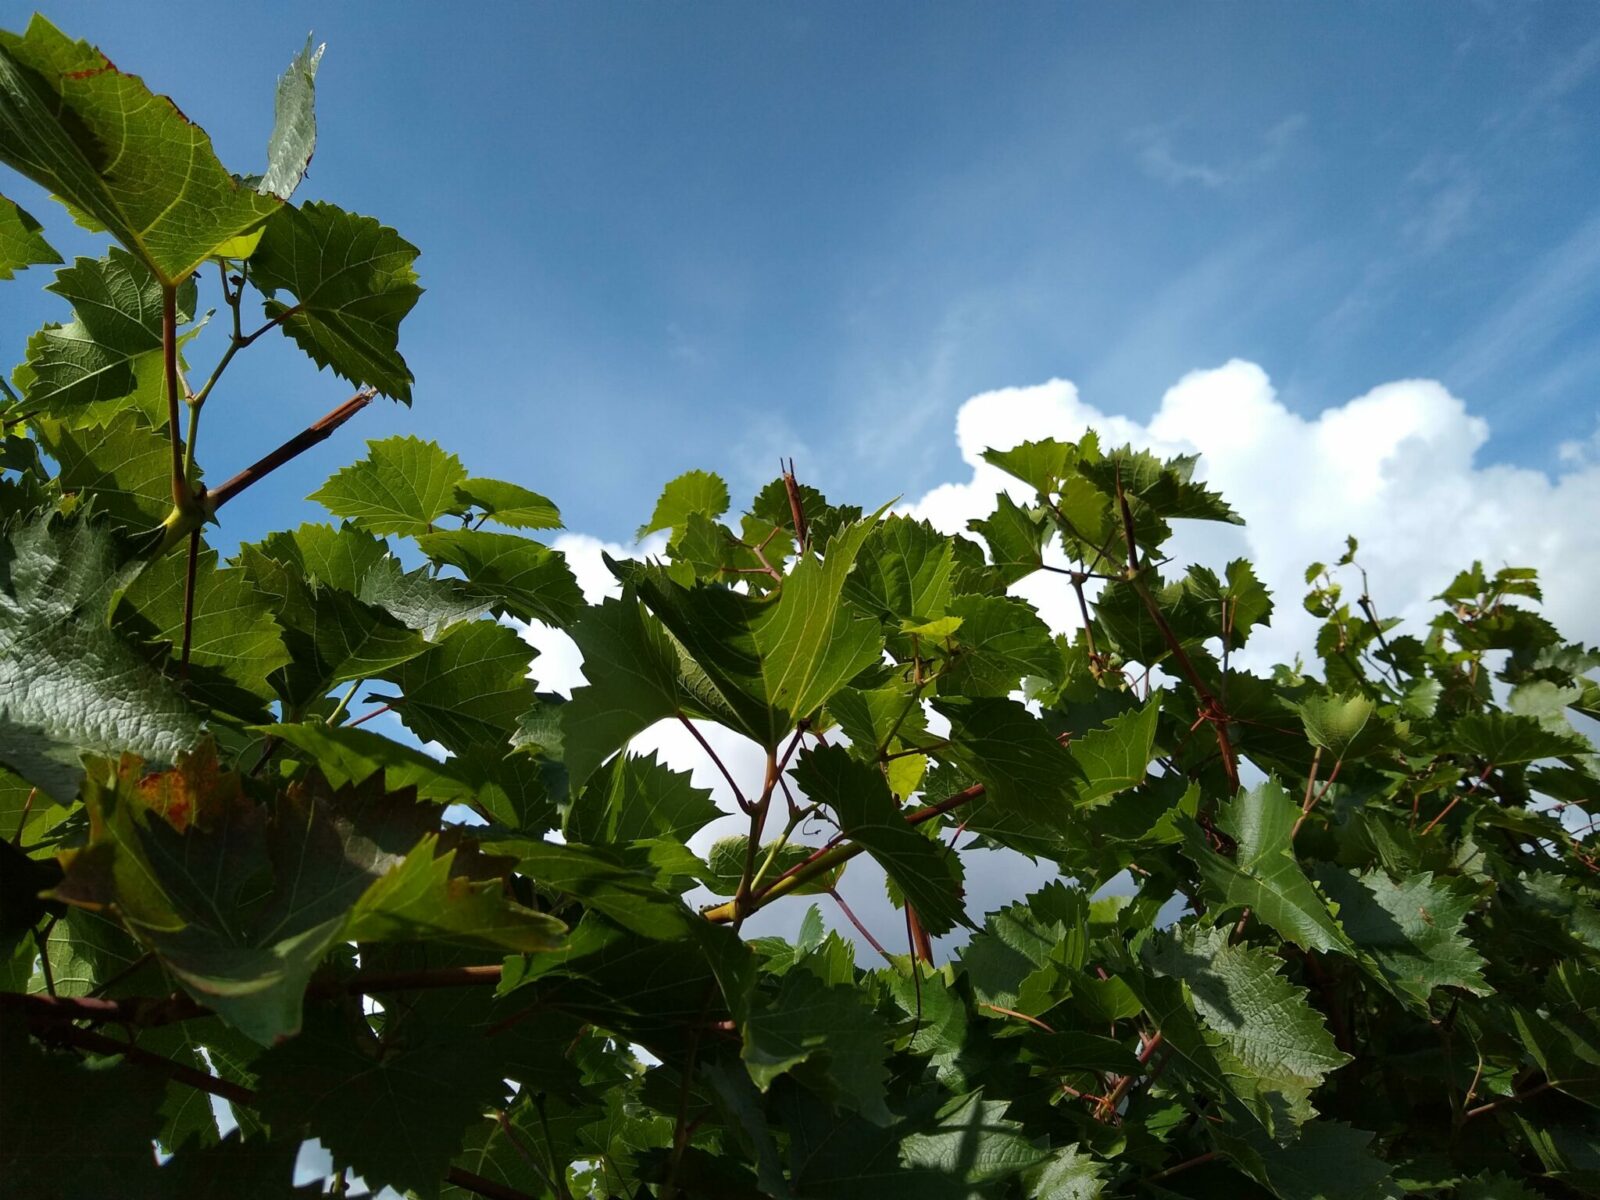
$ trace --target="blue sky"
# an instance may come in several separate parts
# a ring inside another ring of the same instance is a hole
[[[1485,459],[1554,470],[1558,444],[1593,432],[1600,375],[1600,143],[1600,7],[1592,4],[1078,5],[920,3],[455,5],[372,3],[190,6],[52,3],[45,14],[179,101],[235,171],[259,170],[271,119],[273,81],[310,30],[329,45],[319,78],[320,148],[302,193],[380,217],[420,246],[424,295],[401,340],[417,378],[415,409],[373,409],[229,518],[236,538],[317,514],[299,499],[359,451],[359,437],[409,430],[456,450],[474,473],[512,478],[551,494],[575,529],[621,539],[645,516],[662,482],[692,465],[718,469],[745,496],[792,453],[804,477],[839,497],[872,504],[964,474],[951,431],[958,406],[976,391],[1066,377],[1099,409],[1145,420],[1182,374],[1239,356],[1262,364],[1290,410],[1308,417],[1392,379],[1436,377],[1493,427]],[[336,404],[351,391],[274,338],[253,348],[209,409],[204,459],[219,479]],[[12,360],[40,321],[64,317],[36,270],[0,292],[0,322]],[[6,182],[69,252],[93,250],[34,191]]]

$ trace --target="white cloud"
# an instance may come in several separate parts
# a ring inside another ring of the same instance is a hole
[[[1180,522],[1173,548],[1178,566],[1197,561],[1219,566],[1237,555],[1251,558],[1277,602],[1272,627],[1257,633],[1245,661],[1256,668],[1310,653],[1316,622],[1301,607],[1305,563],[1337,558],[1349,533],[1357,536],[1379,610],[1417,625],[1431,610],[1430,598],[1475,557],[1490,565],[1534,565],[1544,578],[1547,615],[1571,638],[1600,643],[1600,612],[1589,599],[1600,586],[1600,440],[1562,447],[1560,473],[1481,462],[1490,427],[1436,381],[1391,382],[1310,418],[1281,405],[1264,370],[1239,359],[1217,369],[1192,372],[1169,389],[1148,422],[1107,413],[1082,400],[1075,384],[1062,380],[974,395],[958,411],[955,436],[969,476],[931,489],[906,508],[950,533],[991,510],[998,491],[1026,500],[1029,489],[982,461],[982,450],[1045,437],[1076,440],[1093,427],[1106,445],[1130,442],[1165,455],[1199,452],[1199,471],[1247,520],[1245,528]],[[726,815],[698,834],[691,845],[702,854],[715,839],[746,828],[723,774],[690,733],[676,722],[661,722],[633,741],[633,753],[656,751],[668,766],[690,772],[696,785],[709,789]],[[1054,869],[1008,852],[967,855],[968,908],[976,917],[1051,878]],[[619,590],[600,556],[637,557],[662,551],[661,534],[633,547],[570,533],[557,539],[591,602]],[[902,945],[903,928],[884,900],[881,871],[863,858],[846,874],[840,889],[864,922],[892,949]],[[541,687],[564,692],[583,684],[580,655],[567,635],[534,623],[523,634],[541,651],[531,671]],[[765,760],[753,742],[705,723],[701,733],[746,792],[759,785]],[[1057,630],[1076,626],[1077,610],[1059,576],[1040,573],[1017,588]],[[776,904],[751,918],[746,933],[794,935],[806,904]],[[819,899],[827,922],[855,941],[855,935],[825,896]]]
[[[911,508],[945,531],[960,530],[969,518],[987,512],[1001,489],[1023,498],[1027,490],[981,460],[981,450],[1048,436],[1074,440],[1092,426],[1107,444],[1128,441],[1165,453],[1200,452],[1199,474],[1221,491],[1248,523],[1243,529],[1181,522],[1175,545],[1179,562],[1202,561],[1216,566],[1239,554],[1252,558],[1277,601],[1272,630],[1261,633],[1255,660],[1288,658],[1309,648],[1316,622],[1300,607],[1305,564],[1338,557],[1346,534],[1356,535],[1380,612],[1419,621],[1430,609],[1429,599],[1469,562],[1538,567],[1544,580],[1547,614],[1569,637],[1600,641],[1600,615],[1589,600],[1600,581],[1600,467],[1576,449],[1565,455],[1567,468],[1557,474],[1479,461],[1490,427],[1440,384],[1426,380],[1395,381],[1309,419],[1280,404],[1266,374],[1256,364],[1235,360],[1218,369],[1192,372],[1168,390],[1148,423],[1108,414],[1085,402],[1067,380],[985,393],[968,400],[957,416],[957,439],[971,478],[932,489]],[[1053,625],[1069,629],[1076,621],[1058,580],[1034,578],[1024,589]]]
[[[1247,157],[1236,157],[1222,163],[1210,163],[1183,157],[1174,147],[1175,136],[1185,125],[1183,120],[1146,126],[1133,131],[1129,139],[1137,151],[1137,160],[1142,170],[1152,178],[1172,186],[1195,184],[1215,190],[1261,175],[1276,165],[1307,124],[1305,114],[1291,114],[1264,131],[1260,137],[1260,150]]]
[[[553,541],[553,548],[563,553],[586,600],[592,604],[621,593],[620,585],[604,563],[603,556],[608,555],[614,559],[641,558],[662,553],[665,549],[666,533],[655,534],[638,543],[626,546],[579,533],[563,533]],[[530,671],[540,690],[569,695],[574,687],[583,686],[582,657],[576,645],[565,632],[537,621],[527,623],[511,622],[538,653]]]

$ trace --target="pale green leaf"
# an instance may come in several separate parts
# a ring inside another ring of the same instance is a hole
[[[326,45],[313,46],[309,36],[304,46],[277,81],[274,126],[268,141],[267,168],[258,186],[258,191],[287,201],[304,177],[316,146],[315,95],[315,77]]]
[[[407,435],[368,442],[368,457],[339,471],[311,496],[335,514],[374,534],[419,535],[429,533],[440,518],[460,510],[455,488],[467,478],[459,459],[434,444]]]

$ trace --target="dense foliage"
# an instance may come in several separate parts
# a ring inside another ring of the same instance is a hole
[[[1249,562],[1183,569],[1162,556],[1174,522],[1238,520],[1183,460],[1098,443],[1039,441],[987,456],[1032,491],[950,537],[913,518],[834,505],[787,473],[731,520],[725,484],[698,471],[670,482],[642,532],[668,531],[662,559],[611,563],[621,594],[587,605],[563,557],[523,533],[560,527],[554,504],[411,437],[378,440],[315,494],[333,516],[220,554],[208,544],[223,505],[385,396],[411,402],[398,327],[419,296],[410,244],[374,219],[291,198],[314,149],[311,48],[283,76],[264,175],[229,174],[198,127],[100,54],[40,20],[0,38],[0,156],[114,244],[55,272],[66,319],[33,334],[5,392],[0,527],[0,1177],[13,1197],[290,1196],[301,1142],[318,1138],[337,1174],[418,1197],[1077,1197],[1139,1195],[1561,1197],[1600,1191],[1600,885],[1578,814],[1600,802],[1596,757],[1572,721],[1600,716],[1599,653],[1567,642],[1540,616],[1531,572],[1465,570],[1425,629],[1377,613],[1355,554],[1307,573],[1319,661],[1256,674],[1231,661],[1274,611]],[[196,437],[237,355],[263,336],[286,336],[357,394],[226,482],[201,474]],[[707,791],[628,743],[659,721],[721,726],[761,749],[764,771],[728,781],[750,831],[693,854],[687,844],[720,814]],[[839,873],[864,854],[882,866],[904,953],[833,933]],[[964,903],[962,875],[993,847],[1058,865],[1057,880],[985,916]],[[511,622],[536,620],[571,633],[590,681],[568,700],[535,691],[541,668]],[[59,260],[31,215],[0,199],[0,276]],[[1043,570],[1083,614],[1073,637],[1054,636],[1011,586]],[[203,304],[222,312],[223,347],[204,377],[185,361]],[[812,904],[794,941],[740,935],[753,911]],[[400,742],[364,720],[387,710],[415,737]]]

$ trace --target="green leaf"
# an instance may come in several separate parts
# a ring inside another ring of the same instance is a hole
[[[847,526],[834,536],[821,559],[807,554],[794,566],[775,599],[767,601],[712,585],[683,588],[662,566],[607,560],[613,571],[629,584],[675,638],[682,653],[680,694],[692,694],[697,714],[715,719],[771,749],[781,744],[800,719],[809,719],[839,689],[882,656],[880,623],[860,613],[843,598],[843,587],[860,549],[878,516],[874,516]]]
[[[960,962],[980,1003],[991,1008],[1012,1009],[1038,1015],[1056,1002],[1057,996],[1033,1011],[1023,1006],[1025,993],[1037,994],[1024,986],[1042,970],[1053,976],[1050,964],[1072,939],[1081,941],[1083,932],[1081,920],[1069,925],[1053,916],[1048,917],[1024,903],[1013,903],[1003,910],[986,915],[983,933],[976,934],[960,952]]]
[[[209,668],[251,696],[267,701],[274,697],[270,677],[291,660],[268,601],[251,584],[247,572],[239,569],[218,569],[216,551],[203,548],[197,559],[190,648],[191,687],[202,683],[198,673]],[[125,594],[117,617],[140,631],[147,640],[161,640],[176,648],[181,645],[184,616],[184,591],[188,567],[186,555],[172,554],[148,564]]]
[[[990,550],[991,560],[1004,584],[1009,585],[1039,570],[1043,565],[1043,548],[1050,535],[1050,529],[1043,517],[1019,506],[1004,492],[996,497],[996,509],[986,518],[969,520],[968,528],[982,535]]]
[[[461,508],[455,489],[467,478],[460,460],[431,443],[407,435],[368,442],[368,457],[337,472],[312,497],[338,516],[348,518],[360,527],[374,534],[420,535],[432,532],[435,522]]]
[[[889,517],[871,531],[860,552],[857,563],[845,585],[845,595],[863,609],[893,621],[924,620],[943,615],[949,603],[955,564],[952,540],[938,533],[930,524],[897,514]]]
[[[438,809],[417,804],[411,794],[385,794],[379,787],[333,793],[310,784],[295,785],[266,805],[249,798],[242,778],[219,769],[213,749],[205,747],[170,771],[146,777],[137,760],[127,759],[117,768],[102,762],[86,778],[85,797],[91,819],[90,845],[72,859],[56,897],[92,909],[112,905],[132,934],[153,951],[184,989],[246,1035],[266,1046],[299,1030],[303,990],[325,953],[343,938],[349,912],[369,886],[402,860],[423,833],[437,826]]]
[[[1259,1182],[1284,1200],[1377,1200],[1395,1195],[1388,1168],[1368,1150],[1374,1135],[1337,1121],[1315,1121],[1305,1126],[1299,1139],[1285,1146],[1257,1133],[1243,1139],[1217,1133],[1219,1144]]]
[[[100,425],[77,429],[46,419],[35,422],[41,448],[57,460],[60,467],[58,482],[63,491],[78,494],[81,503],[93,503],[95,512],[104,513],[115,525],[138,532],[157,528],[172,506],[172,463],[170,446],[166,435],[149,427],[139,413],[124,410]]]
[[[950,931],[957,923],[971,925],[963,910],[954,856],[907,824],[882,774],[873,766],[853,758],[843,746],[819,746],[802,754],[794,771],[796,782],[811,800],[827,805],[834,813],[841,832],[851,841],[861,845],[884,869],[890,880],[917,912],[917,916],[929,933],[937,935]]]
[[[457,499],[463,504],[478,508],[494,523],[517,529],[561,529],[562,525],[560,514],[555,504],[542,495],[515,484],[484,478],[470,478],[457,486]]]
[[[1220,581],[1215,573],[1201,566],[1190,566],[1185,582],[1186,601],[1204,610],[1206,623],[1230,650],[1240,649],[1256,626],[1269,624],[1273,606],[1270,595],[1258,579],[1249,560],[1237,559],[1228,563]]]
[[[655,722],[678,713],[682,706],[677,648],[663,626],[627,591],[621,599],[609,598],[585,611],[570,633],[582,653],[587,686],[576,688],[561,714],[567,768],[575,787],[582,784],[602,761]]]
[[[524,620],[539,620],[558,628],[570,626],[584,605],[584,598],[562,554],[517,535],[469,530],[457,530],[421,535],[417,545],[434,561],[458,568],[473,587],[493,597],[496,611]]]
[[[1352,1060],[1336,1046],[1318,1013],[1308,1004],[1306,991],[1282,978],[1278,956],[1257,947],[1230,945],[1227,928],[1204,930],[1191,927],[1149,944],[1145,961],[1160,975],[1184,981],[1195,1011],[1222,1042],[1215,1048],[1233,1093],[1276,1133],[1285,1117],[1297,1124],[1311,1117],[1309,1098],[1328,1074]]]
[[[316,146],[315,97],[315,77],[326,45],[312,46],[312,39],[308,36],[305,46],[295,57],[277,83],[274,126],[268,141],[267,168],[257,188],[261,193],[287,201],[304,177]]]
[[[108,405],[136,393],[144,375],[160,383],[162,335],[162,286],[150,269],[128,252],[114,246],[103,259],[77,258],[72,266],[61,269],[47,289],[68,300],[73,305],[73,320],[65,325],[47,325],[29,339],[24,387],[30,407],[68,421],[84,419],[88,405]],[[179,287],[175,301],[180,325],[192,319],[197,289],[191,281]]]
[[[1081,1151],[1075,1143],[1055,1151],[1050,1158],[1036,1168],[1030,1170],[1026,1177],[1028,1200],[1095,1200],[1103,1194],[1105,1167]]]
[[[459,870],[460,851],[440,848],[437,837],[427,836],[417,843],[398,866],[370,885],[355,904],[343,936],[354,941],[412,941],[521,952],[548,950],[560,945],[566,927],[553,917],[523,907],[506,897],[504,880],[495,874],[479,880]]]
[[[1213,919],[1244,907],[1251,908],[1256,917],[1301,948],[1355,955],[1355,950],[1298,863],[1293,849],[1292,832],[1299,810],[1276,780],[1268,780],[1220,808],[1215,825],[1237,841],[1236,857],[1230,858],[1212,848],[1198,827],[1186,830],[1186,854],[1197,866],[1207,891],[1220,905]]]
[[[99,50],[69,39],[43,18],[35,15],[23,36],[0,31],[0,159],[100,223],[169,285],[183,281],[224,242],[259,225],[279,207],[279,201],[240,186],[215,157],[209,137],[165,97],[153,95],[139,78],[122,73]]]
[[[562,829],[568,841],[612,844],[662,837],[684,842],[722,814],[707,789],[693,787],[689,773],[674,771],[660,763],[653,752],[647,756],[619,755],[595,776],[570,805]]]
[[[1494,990],[1484,981],[1485,962],[1462,931],[1466,915],[1476,907],[1476,898],[1433,878],[1432,872],[1422,872],[1396,884],[1381,868],[1362,875],[1326,865],[1317,872],[1318,883],[1338,909],[1339,922],[1352,941],[1374,961],[1396,993],[1424,1010],[1434,987],[1457,987],[1476,995],[1488,995]]]
[[[969,696],[1006,696],[1016,689],[1025,676],[1049,676],[1055,672],[1059,659],[1048,628],[1028,603],[1011,597],[966,595],[951,600],[947,611],[962,622],[955,634],[958,649],[940,679],[940,692]]]
[[[1022,443],[1008,450],[987,449],[982,453],[983,460],[1028,484],[1041,494],[1049,494],[1055,492],[1069,464],[1075,460],[1077,447],[1054,439],[1042,439]]]
[[[639,540],[656,531],[682,528],[690,514],[696,513],[714,519],[727,511],[730,501],[727,486],[719,476],[704,471],[694,470],[677,477],[666,485],[649,520],[636,531],[635,538]]]
[[[0,543],[0,762],[62,802],[75,795],[82,772],[78,759],[84,751],[113,754],[129,751],[159,762],[168,762],[200,738],[200,720],[170,683],[148,666],[137,651],[110,629],[108,617],[116,592],[127,584],[128,574],[119,565],[109,532],[101,525],[48,516],[14,531]]]
[[[477,621],[454,627],[421,656],[405,662],[393,676],[403,693],[391,703],[406,723],[423,740],[437,741],[459,755],[480,747],[506,748],[522,714],[534,705],[534,689],[526,676],[532,650],[515,631],[495,622]]]
[[[0,280],[12,279],[16,271],[35,265],[55,264],[62,261],[59,255],[42,236],[42,226],[27,212],[6,197],[0,195]]]
[[[660,873],[651,857],[652,846],[620,848],[544,843],[512,839],[493,842],[492,849],[497,853],[518,855],[519,870],[537,883],[574,898],[632,932],[651,939],[674,940],[696,932],[707,924],[660,884]]]
[[[163,1081],[159,1075],[128,1062],[91,1064],[70,1053],[46,1051],[29,1040],[25,1021],[8,1019],[0,1022],[0,1126],[7,1135],[0,1142],[0,1171],[9,1194],[64,1200],[99,1200],[110,1195],[154,1195],[158,1180],[151,1145],[160,1128]],[[94,1120],[82,1121],[84,1105],[93,1106]]]
[[[825,985],[808,971],[791,971],[782,978],[776,996],[753,1011],[743,1025],[743,1059],[759,1090],[767,1092],[779,1076],[798,1071],[807,1081],[872,1122],[883,1124],[890,1120],[885,1098],[888,1029],[855,988]]]
[[[1576,733],[1556,731],[1545,726],[1537,718],[1501,712],[1469,714],[1457,720],[1452,731],[1455,742],[1465,750],[1499,767],[1541,759],[1592,753],[1592,748],[1586,739]]]
[[[1077,797],[1080,803],[1094,805],[1143,782],[1152,759],[1161,703],[1160,696],[1155,696],[1139,708],[1113,718],[1103,726],[1090,731],[1070,744],[1069,753],[1081,772],[1083,782],[1078,786]]]
[[[496,1040],[471,1023],[451,1019],[449,1004],[473,1005],[473,996],[434,997],[421,1004],[386,994],[385,1035],[380,1041],[356,1010],[313,1009],[304,1032],[257,1059],[259,1108],[275,1131],[305,1129],[329,1150],[336,1166],[357,1172],[373,1189],[391,1186],[429,1200],[439,1195],[442,1183],[471,1126],[505,1103],[504,1059]]]
[[[475,796],[476,787],[453,770],[453,762],[441,762],[428,755],[366,729],[313,723],[267,725],[255,730],[264,736],[284,742],[307,756],[335,789],[359,785],[380,774],[384,788],[390,791],[414,789],[418,799],[442,804],[467,803]]]
[[[1005,698],[954,699],[941,698],[933,702],[934,708],[950,721],[949,746],[939,754],[985,785],[987,798],[1003,810],[1022,814],[1049,825],[1061,826],[1073,818],[1075,793],[1082,780],[1076,762],[1038,719],[1017,701]]]
[[[290,655],[289,663],[273,675],[273,686],[294,711],[320,700],[336,683],[376,677],[431,650],[426,640],[383,610],[363,602],[343,590],[307,578],[291,555],[286,562],[272,556],[260,546],[242,546],[239,560],[254,586],[272,607]],[[281,541],[264,543],[282,554]]]
[[[317,365],[409,405],[413,375],[398,350],[399,326],[422,294],[413,265],[419,250],[373,218],[350,213],[324,202],[311,202],[299,207],[284,205],[268,223],[250,262],[250,281],[267,294],[266,313]],[[293,304],[275,297],[280,290],[293,296]]]
[[[1315,696],[1297,705],[1310,744],[1330,752],[1335,761],[1362,754],[1374,738],[1362,736],[1375,710],[1375,702],[1359,693],[1345,696]]]
[[[776,601],[765,616],[752,626],[754,644],[760,658],[766,698],[771,706],[791,718],[782,722],[783,733],[798,719],[810,717],[856,674],[880,659],[883,641],[876,622],[864,618],[843,600],[843,589],[861,548],[877,521],[876,515],[844,527],[827,544],[821,559],[806,555],[791,570]],[[781,736],[778,722],[772,723],[771,734]],[[775,738],[769,735],[762,744],[775,745]]]
[[[902,1164],[909,1169],[926,1168],[970,1186],[988,1184],[1008,1179],[1043,1162],[1049,1154],[1030,1138],[1021,1123],[1003,1118],[1010,1102],[1004,1100],[986,1101],[981,1090],[950,1100],[939,1112],[934,1128],[909,1134],[901,1143],[900,1154]]]

